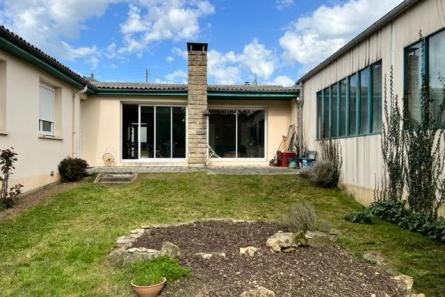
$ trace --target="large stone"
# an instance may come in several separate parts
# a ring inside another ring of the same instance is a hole
[[[167,256],[172,258],[176,258],[180,256],[180,248],[176,245],[172,243],[167,241],[162,244],[162,247],[160,253],[163,256]]]
[[[286,249],[291,248],[295,248],[299,246],[295,243],[295,234],[290,232],[281,232],[281,231],[276,233],[267,239],[266,244],[266,246],[270,248],[275,252],[279,252]]]
[[[400,289],[406,291],[411,291],[414,281],[413,277],[401,274],[402,275],[399,275],[391,278],[397,283],[397,284]]]
[[[387,262],[384,256],[381,254],[377,252],[367,252],[363,254],[363,259],[372,264],[379,266],[384,266],[386,263]]]
[[[274,292],[263,287],[257,287],[259,288],[249,290],[244,292],[239,296],[241,297],[275,297],[275,293]]]
[[[256,256],[254,255],[258,254],[260,249],[256,247],[252,246],[247,246],[249,247],[241,248],[240,249],[240,255],[247,255],[251,257]]]
[[[409,294],[405,296],[407,297],[426,297],[426,295],[422,293],[417,294],[413,293],[409,293]]]
[[[213,257],[219,257],[226,258],[226,254],[222,252],[216,252],[210,253],[198,252],[200,253],[195,253],[194,256],[200,257],[206,260],[208,260],[212,258]]]

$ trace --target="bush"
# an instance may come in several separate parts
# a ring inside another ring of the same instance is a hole
[[[78,158],[74,158],[68,157],[61,161],[61,162],[58,167],[59,171],[60,174],[63,181],[68,181],[70,182],[77,181],[86,176],[86,170],[88,166],[88,164],[85,160]]]
[[[0,197],[0,208],[8,208],[12,207],[15,203],[22,190],[23,185],[19,184],[9,188],[9,180],[15,168],[15,164],[18,160],[17,155],[13,148],[8,149],[0,150],[0,170],[1,174],[0,179],[1,186]]]
[[[309,203],[305,202],[299,202],[292,205],[286,218],[286,223],[291,231],[295,233],[302,231],[315,230],[317,222],[316,218],[316,214],[314,208]]]
[[[331,161],[327,160],[322,160],[316,162],[312,169],[310,173],[310,180],[315,184],[327,188],[332,188],[337,186],[339,179],[339,173],[338,169],[335,164]]]
[[[372,213],[368,210],[362,210],[364,211],[352,213],[348,215],[345,216],[345,219],[353,223],[364,224],[373,224],[374,217]]]
[[[402,228],[408,230],[422,234],[433,240],[445,243],[445,219],[443,218],[434,219],[430,216],[426,214],[409,210],[404,207],[402,202],[390,200],[379,201],[374,202],[370,205],[369,210],[372,214],[381,219],[396,224]]]
[[[134,284],[139,285],[152,285],[161,282],[164,276],[170,283],[176,280],[189,275],[191,271],[189,268],[184,267],[176,260],[172,259],[168,257],[160,257],[150,261],[143,260],[135,262],[131,267],[131,272]]]

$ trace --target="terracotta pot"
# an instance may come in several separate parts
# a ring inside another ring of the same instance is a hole
[[[154,297],[158,296],[164,287],[166,282],[166,278],[162,278],[164,279],[158,284],[147,286],[143,286],[135,285],[132,280],[131,284],[133,291],[140,297]]]

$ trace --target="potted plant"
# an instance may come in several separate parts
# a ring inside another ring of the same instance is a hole
[[[167,280],[165,277],[149,275],[136,275],[134,279],[131,282],[131,286],[136,295],[140,297],[154,297],[158,296],[164,287]]]

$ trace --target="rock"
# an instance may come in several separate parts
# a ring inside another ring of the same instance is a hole
[[[293,247],[298,247],[298,246],[295,242],[295,235],[294,233],[286,232],[281,232],[281,231],[276,233],[267,239],[266,244],[266,246],[270,248],[275,252],[279,252],[282,250]]]
[[[379,266],[384,266],[386,263],[387,262],[384,256],[381,254],[377,252],[367,252],[363,254],[363,259],[372,264]]]
[[[426,295],[422,293],[417,294],[411,293],[405,296],[408,297],[426,297]]]
[[[167,241],[162,244],[162,247],[160,252],[162,256],[167,256],[172,258],[176,258],[180,256],[180,248],[176,245],[172,243]]]
[[[275,297],[275,293],[274,292],[263,287],[257,287],[259,288],[249,290],[244,292],[239,296],[241,297]]]
[[[251,257],[255,256],[255,254],[258,254],[260,249],[256,247],[252,246],[247,246],[249,247],[241,248],[240,249],[240,255],[247,255]]]
[[[399,288],[405,291],[409,291],[412,289],[414,281],[413,277],[411,277],[403,274],[390,278],[397,282]]]
[[[206,260],[208,260],[215,256],[218,257],[226,258],[226,254],[222,252],[206,253],[201,252],[199,253],[195,253],[194,255],[202,258]]]

